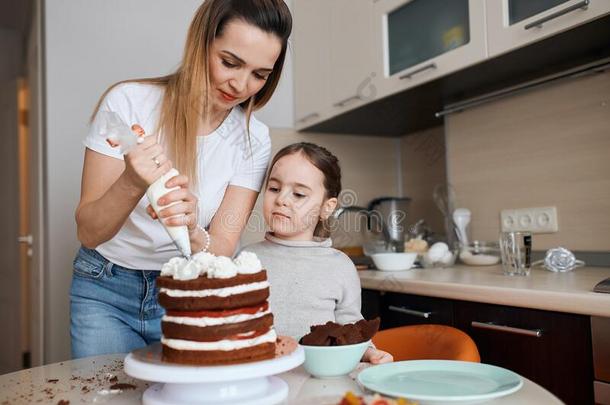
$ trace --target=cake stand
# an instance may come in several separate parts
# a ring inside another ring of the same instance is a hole
[[[160,383],[152,386],[144,392],[142,400],[144,405],[162,405],[175,404],[179,405],[194,404],[208,405],[212,404],[223,405],[235,404],[244,405],[267,405],[278,404],[287,398],[288,386],[284,381],[275,375],[292,369],[304,363],[304,350],[299,345],[292,353],[266,360],[235,365],[203,366],[191,366],[165,362],[161,360],[161,343],[155,343],[144,348],[136,350],[126,356],[124,366],[126,374],[138,379]]]

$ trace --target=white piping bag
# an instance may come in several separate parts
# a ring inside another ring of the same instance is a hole
[[[109,111],[99,111],[93,124],[96,132],[105,137],[111,147],[120,147],[121,154],[126,154],[142,140],[145,134],[137,135],[120,117],[117,113]],[[177,201],[167,206],[160,207],[157,202],[160,197],[180,187],[170,189],[165,186],[166,182],[180,173],[174,168],[173,168],[151,184],[146,191],[146,195],[153,209],[158,215],[162,208],[178,203]],[[186,225],[176,226],[169,226],[160,220],[165,229],[176,246],[182,255],[190,259],[192,253],[191,250],[188,229]]]

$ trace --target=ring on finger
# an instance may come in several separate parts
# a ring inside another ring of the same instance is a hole
[[[161,166],[161,162],[159,161],[158,157],[154,157],[153,160],[153,162],[157,165],[155,166],[159,167]]]

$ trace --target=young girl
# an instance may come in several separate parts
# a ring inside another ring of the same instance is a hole
[[[273,157],[264,195],[263,209],[265,221],[270,230],[265,237],[265,241],[248,246],[245,250],[256,253],[266,269],[271,287],[270,305],[274,315],[275,327],[279,334],[299,338],[308,333],[311,325],[321,324],[331,321],[343,324],[355,322],[363,318],[360,312],[361,300],[360,282],[353,262],[343,253],[331,247],[331,240],[328,236],[327,220],[337,206],[337,198],[341,190],[341,173],[337,158],[324,148],[310,143],[299,143],[286,146]],[[392,362],[391,354],[369,347],[362,360],[374,363]]]

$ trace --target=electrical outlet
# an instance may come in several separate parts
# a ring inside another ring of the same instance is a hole
[[[559,231],[558,226],[557,211],[556,207],[541,207],[537,208],[510,209],[501,211],[501,227],[502,231],[528,231],[534,233],[554,233]]]

